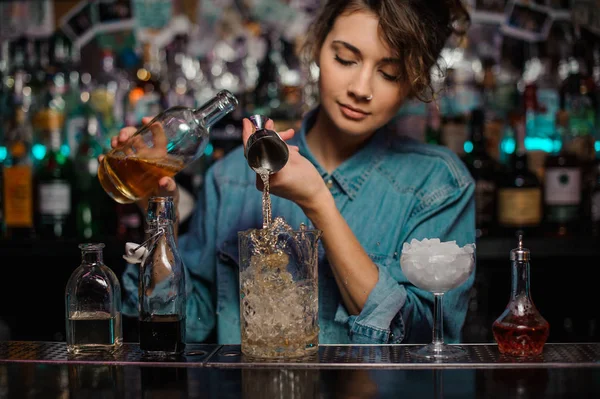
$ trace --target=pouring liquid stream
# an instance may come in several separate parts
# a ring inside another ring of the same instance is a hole
[[[264,186],[263,191],[262,201],[263,223],[263,229],[267,229],[271,225],[272,219],[272,214],[269,182],[270,182],[269,176],[269,172],[265,170],[259,170],[259,176],[260,176]]]

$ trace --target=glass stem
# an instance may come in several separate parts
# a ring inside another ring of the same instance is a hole
[[[443,294],[439,294],[435,293],[434,296],[434,302],[433,325],[433,339],[432,343],[437,346],[438,345],[444,345],[443,330],[443,311],[442,304]]]

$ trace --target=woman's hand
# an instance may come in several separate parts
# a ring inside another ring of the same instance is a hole
[[[173,178],[165,176],[158,181],[158,186],[154,195],[163,196],[172,196],[175,207],[178,215],[177,207],[179,199],[179,192],[175,181]],[[134,127],[126,127],[121,129],[118,135],[111,138],[111,147],[114,148],[118,147],[125,143],[138,130]],[[144,198],[136,202],[140,209],[145,213],[148,203],[148,198]],[[142,123],[147,125],[153,118],[147,117],[142,119]],[[161,134],[156,134],[155,129],[151,129],[154,137],[155,137],[155,144],[157,140],[158,142],[157,135],[160,139]],[[104,155],[100,155],[99,161],[103,160]],[[156,146],[152,147],[160,148],[163,146]],[[136,142],[132,144],[136,147]]]
[[[317,170],[312,163],[300,154],[297,146],[288,145],[289,153],[289,158],[287,164],[278,172],[271,175],[269,180],[270,192],[274,195],[293,201],[302,208],[305,213],[315,210],[320,202],[324,197],[331,195],[322,178]],[[246,117],[243,121],[243,142],[245,147],[248,139],[254,131],[252,124]],[[294,130],[291,129],[278,133],[285,142],[294,136]],[[257,174],[256,185],[258,190],[263,190],[263,186],[262,179]],[[274,123],[270,119],[265,126],[266,129],[274,130]]]

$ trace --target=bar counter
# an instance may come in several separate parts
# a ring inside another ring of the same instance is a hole
[[[411,358],[408,351],[413,345],[355,346],[321,345],[317,356],[309,359],[280,361],[251,361],[241,354],[239,346],[223,345],[188,344],[184,357],[158,361],[145,358],[136,343],[126,343],[114,357],[82,356],[68,356],[64,342],[0,341],[0,398],[212,398],[413,398],[557,398],[600,398],[600,343],[547,343],[542,356],[534,359],[518,360],[502,357],[495,344],[461,344],[469,352],[465,358],[442,362],[433,362]]]

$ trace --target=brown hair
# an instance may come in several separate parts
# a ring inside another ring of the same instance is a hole
[[[328,0],[324,5],[308,31],[307,37],[302,50],[304,56],[307,61],[318,60],[318,54],[337,17],[341,15],[363,10],[374,13],[379,19],[379,26],[382,37],[389,46],[394,56],[403,60],[401,80],[410,84],[412,94],[423,101],[431,101],[433,92],[431,81],[431,70],[435,67],[441,70],[439,63],[439,55],[447,40],[452,34],[461,35],[465,34],[470,22],[469,15],[460,0]]]

